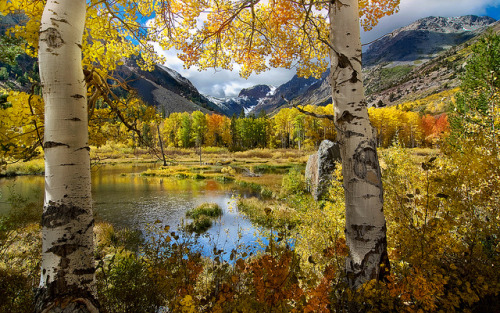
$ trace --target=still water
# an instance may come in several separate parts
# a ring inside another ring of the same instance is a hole
[[[116,228],[124,228],[137,229],[144,231],[147,225],[161,220],[162,224],[170,225],[172,231],[176,231],[185,218],[185,211],[205,202],[217,203],[223,210],[223,214],[203,236],[199,238],[200,247],[205,255],[209,255],[214,247],[229,251],[241,244],[248,246],[255,246],[249,250],[258,249],[259,231],[252,223],[237,211],[237,197],[247,197],[252,195],[250,191],[239,188],[233,184],[222,184],[213,180],[202,180],[143,177],[140,173],[157,165],[151,164],[130,165],[109,165],[92,168],[92,193],[97,221],[104,221],[112,223]],[[9,195],[15,193],[39,203],[42,208],[44,176],[20,176],[13,178],[6,178],[0,179],[0,214],[5,214],[11,209],[8,200]]]

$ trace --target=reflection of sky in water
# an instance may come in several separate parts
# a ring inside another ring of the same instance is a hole
[[[204,235],[199,237],[200,247],[204,255],[210,255],[214,247],[229,252],[240,245],[251,245],[256,244],[256,235],[257,231],[248,220],[238,213],[236,205],[236,198],[242,191],[236,191],[233,185],[220,184],[210,180],[202,180],[198,181],[189,179],[180,180],[164,178],[147,178],[136,176],[126,176],[108,183],[95,184],[93,190],[95,202],[95,211],[99,219],[111,222],[118,227],[125,227],[144,230],[147,225],[159,221],[170,226],[172,231],[177,231],[182,222],[191,222],[185,218],[185,212],[205,202],[216,203],[223,209],[223,215],[214,221],[213,225]]]
[[[219,204],[223,210],[223,214],[204,235],[199,237],[199,247],[204,255],[211,255],[214,248],[221,249],[229,253],[239,246],[251,246],[247,252],[249,253],[260,247],[257,242],[259,236],[258,231],[243,215],[239,214],[236,205],[236,197],[241,196],[245,197],[250,195],[231,184],[221,184],[212,180],[172,179],[167,178],[143,177],[134,173],[141,172],[156,165],[149,164],[136,166],[130,165],[122,165],[101,167],[92,172],[92,190],[95,214],[98,221],[107,221],[119,228],[123,227],[144,230],[147,225],[158,221],[171,226],[171,231],[177,231],[179,225],[185,218],[185,212],[205,202],[211,202]],[[39,202],[42,209],[44,176],[22,176],[14,179],[0,179],[0,191],[2,195],[0,206],[0,214],[7,213],[10,206],[5,201],[11,189],[18,193],[31,199]],[[223,257],[227,259],[228,255]]]

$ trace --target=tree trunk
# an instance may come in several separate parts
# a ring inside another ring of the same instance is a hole
[[[166,158],[165,155],[163,145],[163,141],[161,135],[160,128],[159,124],[157,124],[158,138],[161,151],[163,163],[163,166],[167,166]]]
[[[202,164],[202,149],[201,142],[198,146],[199,150],[199,163],[201,167]]]
[[[331,81],[333,100],[335,111],[335,122],[339,129],[338,138],[341,148],[341,153],[346,204],[346,241],[349,248],[349,255],[346,261],[346,270],[348,282],[351,288],[355,289],[370,280],[383,278],[389,271],[389,263],[387,255],[386,226],[383,210],[383,193],[380,170],[376,147],[376,138],[369,121],[361,74],[361,55],[360,30],[358,4],[358,0],[332,0],[329,11],[330,25],[330,39]]]
[[[88,134],[87,92],[81,62],[82,39],[85,21],[86,7],[86,0],[48,0],[41,21],[39,45],[39,67],[45,105],[45,135],[44,139],[45,163],[45,196],[42,220],[42,264],[40,285],[36,295],[36,312],[98,312],[95,284],[95,266],[93,256],[93,229],[94,221],[92,211],[90,165]]]

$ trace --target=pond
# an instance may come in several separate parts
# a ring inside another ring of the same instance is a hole
[[[210,255],[214,247],[229,251],[241,244],[252,247],[251,250],[259,249],[258,243],[261,239],[258,228],[254,227],[246,217],[238,212],[237,204],[237,198],[253,196],[252,191],[239,188],[234,184],[223,184],[210,179],[204,180],[146,177],[141,176],[140,172],[158,166],[154,164],[128,164],[124,165],[107,165],[93,168],[92,175],[92,192],[96,220],[109,222],[118,228],[138,229],[144,231],[147,226],[160,220],[162,224],[171,225],[171,231],[177,231],[180,225],[185,218],[185,211],[205,202],[217,203],[223,210],[223,214],[204,235],[199,238],[199,245],[204,255]],[[14,193],[36,202],[42,207],[43,200],[44,176],[19,176],[17,177],[0,179],[0,214],[6,214],[10,209],[10,205],[7,200],[10,194]]]

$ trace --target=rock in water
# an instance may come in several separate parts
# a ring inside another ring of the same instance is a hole
[[[340,152],[340,148],[338,144],[325,139],[320,145],[317,153],[310,155],[306,167],[305,176],[309,191],[310,191],[316,201],[324,197],[327,192],[332,179],[332,174],[335,169],[335,162],[341,161]]]

